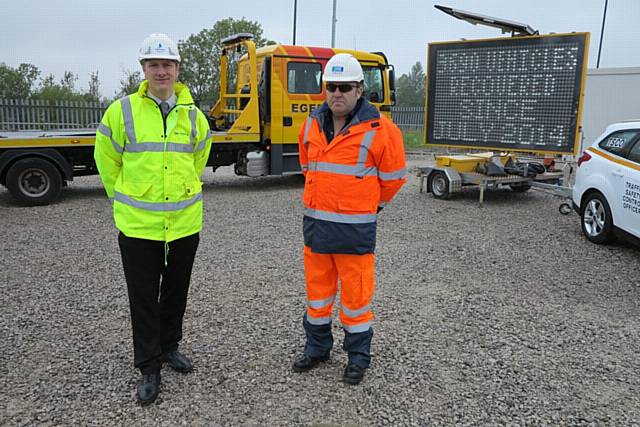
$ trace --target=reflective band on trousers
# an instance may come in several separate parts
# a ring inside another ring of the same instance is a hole
[[[304,214],[305,215],[311,218],[341,223],[354,224],[363,224],[376,222],[377,216],[376,214],[343,214],[331,212],[308,208],[305,207]]]
[[[333,321],[331,317],[325,317],[315,318],[307,314],[306,318],[307,322],[313,325],[324,325],[329,324]]]
[[[366,323],[355,325],[349,325],[343,324],[343,327],[347,332],[352,333],[359,333],[368,331],[371,327],[372,326],[372,322],[366,322]]]
[[[194,204],[202,199],[202,193],[199,193],[190,199],[185,200],[178,202],[145,202],[136,200],[120,192],[114,192],[114,200],[127,205],[145,210],[156,211],[175,211],[183,209]]]
[[[335,298],[335,295],[334,295],[322,300],[309,300],[307,301],[308,307],[312,308],[313,309],[320,309],[330,305],[334,302]]]
[[[359,309],[355,310],[348,309],[347,307],[342,304],[341,307],[343,313],[350,317],[357,317],[369,311],[370,309],[370,303],[365,306]]]

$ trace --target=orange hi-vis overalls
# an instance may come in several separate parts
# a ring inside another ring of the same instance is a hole
[[[340,319],[345,332],[344,348],[349,354],[350,361],[366,368],[370,362],[369,349],[373,332],[372,327],[373,315],[370,304],[374,293],[374,257],[377,214],[394,196],[406,180],[404,149],[401,132],[390,120],[383,116],[365,99],[357,104],[350,122],[331,141],[327,141],[323,126],[332,119],[326,103],[312,113],[299,132],[299,148],[301,168],[306,178],[304,194],[304,260],[307,296],[307,308],[303,323],[307,338],[305,354],[310,357],[325,357],[334,343],[331,334],[332,310],[338,289],[338,278],[341,285]]]

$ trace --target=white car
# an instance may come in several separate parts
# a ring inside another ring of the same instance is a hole
[[[640,245],[640,120],[613,124],[585,151],[579,159],[573,191],[573,208],[580,214],[582,231],[589,241],[601,244],[612,242],[618,235]]]

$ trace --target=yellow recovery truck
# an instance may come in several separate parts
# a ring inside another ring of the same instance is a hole
[[[298,129],[311,112],[322,104],[325,95],[321,77],[326,62],[334,53],[347,52],[353,54],[362,64],[365,76],[365,96],[387,116],[391,115],[391,106],[395,103],[393,67],[382,53],[370,53],[351,50],[276,44],[257,49],[251,34],[242,33],[223,40],[220,67],[220,98],[208,114],[213,134],[213,145],[207,165],[215,169],[222,166],[235,165],[235,174],[248,176],[281,175],[300,173],[297,140]],[[95,129],[44,132],[24,131],[0,135],[0,181],[20,203],[30,205],[46,205],[57,199],[63,187],[76,176],[98,174],[93,158]],[[229,55],[240,55],[235,83],[230,82]]]

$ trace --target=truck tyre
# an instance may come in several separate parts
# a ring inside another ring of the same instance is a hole
[[[449,180],[444,172],[440,171],[433,171],[429,177],[428,182],[428,188],[435,198],[440,199],[446,199],[450,198],[451,194],[449,188]]]
[[[29,206],[46,205],[57,199],[60,194],[63,182],[61,174],[57,167],[45,159],[31,157],[22,159],[18,161],[10,167],[7,173],[6,185],[11,195],[21,203]]]
[[[603,244],[610,243],[615,240],[614,228],[611,211],[608,203],[605,197],[596,191],[586,195],[581,206],[581,226],[583,233],[588,240],[597,244]]]

